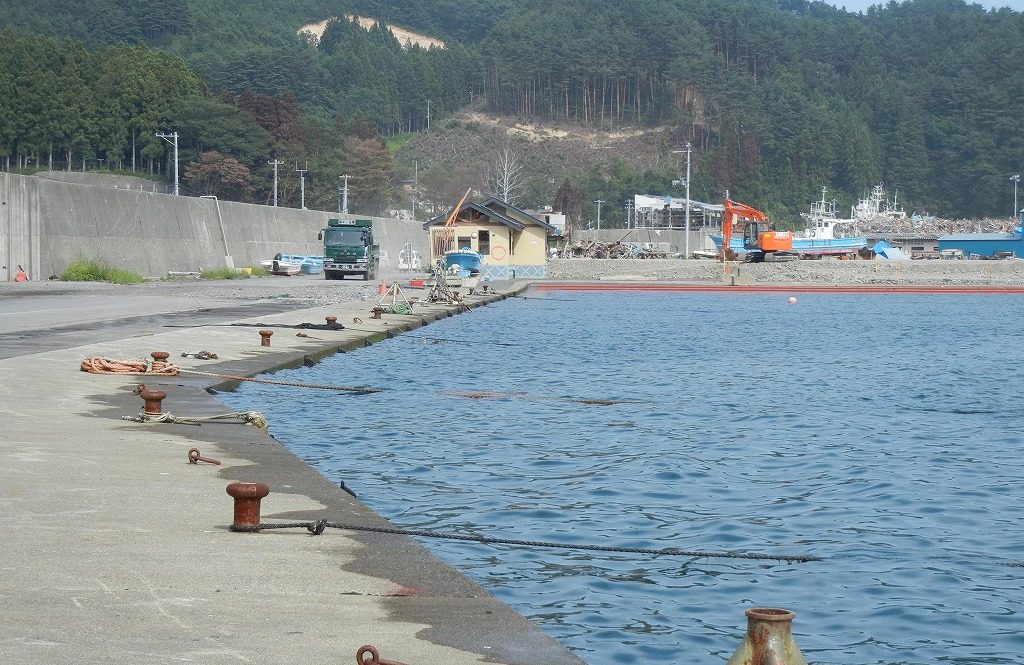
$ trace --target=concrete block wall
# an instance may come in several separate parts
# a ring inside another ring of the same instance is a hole
[[[185,272],[226,266],[245,267],[273,257],[275,253],[321,255],[323,247],[316,235],[330,217],[339,217],[338,213],[240,203],[189,197],[31,176],[3,174],[0,183],[0,261],[0,281],[13,280],[17,264],[23,265],[33,281],[60,274],[73,260],[95,260],[157,278],[171,271]],[[398,271],[398,254],[407,243],[425,255],[428,251],[428,238],[420,223],[405,220],[374,218],[375,237],[381,247],[383,272]],[[92,182],[102,182],[102,176],[93,176]]]
[[[40,203],[37,190],[26,178],[9,178],[5,173],[0,183],[0,281],[13,281],[20,265],[33,277],[33,270],[40,262],[39,236],[40,232]]]

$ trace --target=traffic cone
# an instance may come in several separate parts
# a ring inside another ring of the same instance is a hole
[[[380,295],[384,295],[388,293],[388,288],[386,282],[382,278],[379,285],[378,292]]]

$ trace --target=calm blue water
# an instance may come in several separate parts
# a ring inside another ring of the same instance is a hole
[[[592,663],[725,662],[744,634],[747,606],[783,607],[797,612],[793,631],[808,660],[818,663],[1020,663],[1024,649],[1024,568],[1003,565],[1024,560],[1024,445],[1020,431],[1024,296],[803,294],[793,306],[783,294],[553,293],[505,301],[320,364],[274,375],[285,380],[387,388],[382,394],[359,396],[249,384],[222,398],[234,407],[264,411],[275,436],[327,476],[351,486],[363,501],[401,527],[448,530],[499,537],[613,545],[817,555],[826,561],[799,564],[525,549],[428,540],[423,543]],[[500,391],[518,394],[506,398],[468,399],[447,391]],[[640,403],[608,406],[584,405],[571,399],[626,399]],[[430,344],[423,336],[465,340]]]

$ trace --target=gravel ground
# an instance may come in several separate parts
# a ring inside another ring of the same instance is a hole
[[[781,263],[739,264],[732,265],[733,271],[756,283],[861,285],[1024,285],[1024,261],[1012,260],[991,261],[949,260],[886,261],[878,260],[819,260]],[[724,273],[722,264],[708,260],[653,259],[555,259],[548,262],[548,278],[558,280],[639,280],[693,282],[722,282]]]
[[[329,281],[320,276],[299,275],[292,277],[274,276],[233,280],[204,280],[189,278],[150,281],[136,285],[115,285],[106,283],[53,281],[20,283],[0,283],[0,296],[39,295],[50,293],[115,293],[122,291],[138,295],[170,296],[179,299],[191,299],[203,304],[249,302],[265,300],[283,301],[298,307],[317,307],[352,301],[378,300],[379,283],[351,280]],[[1024,261],[1010,260],[997,261],[943,260],[900,261],[856,260],[852,261],[822,260],[769,264],[734,264],[731,269],[755,283],[772,284],[873,285],[1024,286]],[[709,260],[653,259],[553,259],[548,262],[548,280],[610,281],[723,282],[723,265]],[[410,299],[426,297],[426,290],[402,288]],[[386,277],[388,285],[397,280],[405,286],[410,275]],[[494,283],[495,288],[509,287],[509,283]]]

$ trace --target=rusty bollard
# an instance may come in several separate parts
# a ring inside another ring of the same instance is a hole
[[[169,364],[168,360],[170,356],[169,352],[155,351],[150,354],[152,358],[151,366],[153,371],[161,371]]]
[[[261,346],[266,347],[272,346],[270,339],[273,334],[273,330],[263,329],[259,331],[261,338]]]
[[[381,319],[384,312],[384,308],[379,306],[378,306],[371,309],[372,317],[370,318],[377,319]]]
[[[233,482],[226,487],[226,492],[234,498],[234,520],[229,530],[239,532],[255,532],[259,530],[260,518],[260,505],[261,499],[267,496],[270,492],[269,486],[259,483]]]
[[[405,665],[397,661],[386,660],[380,658],[378,650],[372,645],[367,644],[362,646],[357,650],[356,657],[356,661],[357,665]]]
[[[806,661],[792,637],[792,623],[796,613],[785,609],[773,608],[748,608],[745,612],[748,619],[747,634],[726,665],[807,665]]]
[[[146,415],[158,415],[162,414],[162,401],[167,397],[166,392],[147,389],[144,384],[139,384],[136,391],[144,401],[144,406],[143,410]]]
[[[337,317],[335,316],[327,316],[325,317],[326,325],[329,326],[335,326],[337,323]]]

